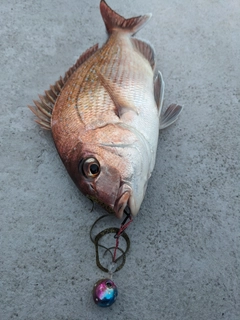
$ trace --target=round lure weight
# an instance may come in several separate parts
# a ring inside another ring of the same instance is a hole
[[[117,297],[118,293],[117,287],[113,281],[111,279],[105,278],[106,279],[101,279],[95,283],[93,290],[93,299],[96,304],[97,305],[101,307],[108,307],[112,305],[115,301]]]

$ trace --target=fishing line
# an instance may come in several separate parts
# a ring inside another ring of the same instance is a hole
[[[128,227],[133,220],[130,214],[130,213],[125,212],[126,216],[121,225],[120,228],[113,227],[105,229],[100,232],[94,237],[93,236],[93,230],[96,225],[100,220],[104,218],[109,217],[109,215],[104,215],[97,219],[92,226],[90,230],[90,238],[92,242],[93,242],[95,246],[96,256],[96,263],[99,268],[100,269],[105,272],[111,272],[108,268],[104,267],[100,261],[99,254],[99,247],[105,249],[103,256],[108,252],[111,254],[112,259],[112,263],[116,263],[122,260],[120,264],[117,266],[115,271],[114,272],[121,270],[125,263],[126,259],[126,254],[129,250],[130,246],[130,240],[128,236],[124,230]],[[113,233],[115,237],[113,237],[116,241],[115,246],[107,247],[100,243],[99,244],[100,239],[104,237],[105,235]],[[126,249],[124,250],[119,247],[119,242],[119,241],[122,236],[126,243]],[[118,257],[117,258],[117,253],[118,249],[122,254]],[[112,252],[113,248],[115,250]],[[128,222],[126,221],[129,220]]]

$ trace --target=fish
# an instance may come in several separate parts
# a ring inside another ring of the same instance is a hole
[[[109,212],[115,214],[117,218],[122,218],[124,213],[129,212],[133,216],[137,216],[145,195],[147,186],[155,165],[159,134],[159,130],[164,129],[176,121],[182,109],[179,104],[172,104],[163,112],[164,84],[162,73],[156,70],[155,52],[151,44],[134,36],[150,19],[153,14],[146,14],[126,19],[111,9],[105,1],[100,0],[100,11],[109,37],[100,49],[96,44],[83,53],[73,66],[43,95],[39,95],[39,100],[33,100],[36,106],[28,106],[37,117],[36,122],[46,129],[51,130],[55,145],[61,159],[67,171],[76,185],[85,196],[101,205]]]

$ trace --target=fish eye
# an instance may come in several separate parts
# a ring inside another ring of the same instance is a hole
[[[89,158],[85,160],[84,161],[82,167],[83,172],[86,177],[90,178],[94,178],[98,176],[100,172],[100,165],[98,161],[94,158]]]

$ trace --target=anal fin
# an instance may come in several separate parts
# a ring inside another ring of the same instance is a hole
[[[132,38],[131,40],[134,46],[137,50],[138,51],[148,60],[153,70],[154,70],[155,66],[155,53],[153,47],[149,44],[143,41],[136,38]]]
[[[62,89],[67,81],[73,73],[77,70],[79,66],[83,63],[98,50],[98,43],[84,52],[79,58],[76,62],[65,74],[64,78],[60,77],[59,81],[56,81],[54,85],[51,85],[49,90],[45,91],[45,96],[39,95],[40,101],[34,101],[35,106],[28,106],[31,111],[36,115],[38,119],[34,120],[44,128],[44,129],[51,130],[51,121],[52,111],[59,95],[60,95]]]

